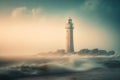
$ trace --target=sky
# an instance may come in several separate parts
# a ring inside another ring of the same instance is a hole
[[[118,53],[120,52],[120,43],[119,45],[120,38],[119,33],[120,35],[120,26],[119,28],[120,22],[120,1],[118,0],[0,0],[0,52],[0,56],[4,56],[25,55],[34,54],[44,52],[55,51],[58,49],[65,49],[66,45],[65,46],[65,41],[66,33],[65,26],[69,17],[71,17],[73,21],[74,27],[74,43],[75,51],[79,51],[81,49],[85,48],[92,49],[96,48],[108,50],[115,50],[117,54]]]

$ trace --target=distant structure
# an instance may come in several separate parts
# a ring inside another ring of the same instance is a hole
[[[66,52],[69,53],[74,53],[74,44],[73,41],[74,43],[73,38],[73,31],[74,27],[73,26],[72,19],[70,18],[69,17],[68,22],[65,28],[66,28]]]

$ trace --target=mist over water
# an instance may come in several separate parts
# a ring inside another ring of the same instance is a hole
[[[106,57],[108,56],[97,56],[99,57],[91,56],[85,56],[71,55],[57,56],[59,55],[55,56],[54,54],[54,56],[46,58],[42,56],[38,57],[34,57],[27,59],[21,59],[17,61],[12,61],[4,62],[4,60],[0,62],[2,63],[4,63],[0,65],[0,78],[14,79],[19,78],[33,76],[40,76],[47,75],[68,73],[84,72],[89,71],[95,69],[105,69],[109,67],[110,66],[111,68],[111,65],[106,65],[105,66],[106,62],[115,61],[117,60],[118,62],[116,63],[120,63],[117,57],[110,56]],[[118,67],[120,67],[120,64],[118,64]]]

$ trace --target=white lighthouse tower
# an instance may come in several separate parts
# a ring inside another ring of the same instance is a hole
[[[69,53],[74,53],[74,44],[73,35],[73,31],[74,27],[73,26],[72,19],[70,18],[69,17],[68,22],[65,28],[66,28],[66,52]]]

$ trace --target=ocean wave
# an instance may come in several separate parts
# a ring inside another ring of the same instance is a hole
[[[100,59],[98,58],[97,60],[92,58],[82,58],[75,56],[69,56],[71,57],[66,57],[62,59],[54,60],[48,60],[45,62],[40,61],[40,62],[38,61],[34,62],[36,61],[31,62],[33,61],[29,62],[31,61],[25,61],[10,65],[6,67],[0,67],[0,79],[3,79],[4,80],[4,78],[10,79],[22,77],[33,76],[38,76],[51,74],[66,73],[80,72],[87,71],[92,69],[101,68],[106,68],[106,66],[99,62]],[[108,62],[107,64],[109,64]],[[103,61],[103,58],[102,59]]]

